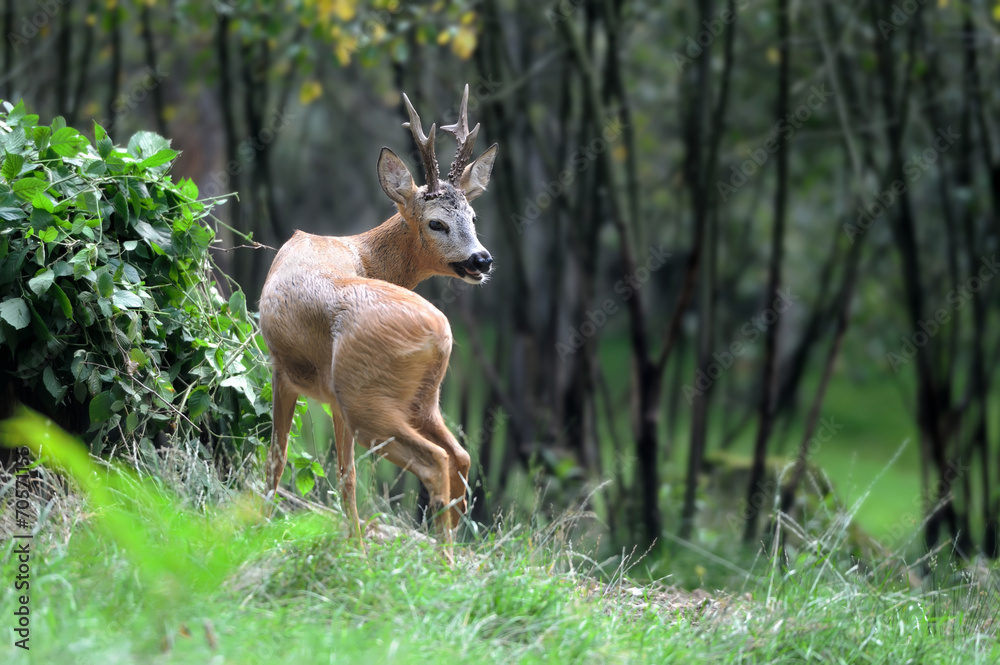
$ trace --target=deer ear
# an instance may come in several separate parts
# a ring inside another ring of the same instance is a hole
[[[417,189],[409,170],[399,157],[387,147],[383,147],[377,164],[377,170],[380,183],[383,190],[391,200],[400,205],[405,206],[411,201]]]
[[[460,186],[464,192],[467,201],[472,201],[486,191],[491,175],[492,170],[498,151],[498,144],[493,144],[479,157],[465,168],[461,177]]]

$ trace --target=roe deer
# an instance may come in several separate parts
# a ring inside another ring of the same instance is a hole
[[[446,183],[440,180],[434,147],[436,124],[425,137],[418,114],[404,94],[410,122],[406,123],[418,144],[427,184],[418,188],[405,164],[389,148],[383,148],[376,167],[381,186],[399,212],[373,230],[349,237],[318,236],[297,231],[280,249],[268,273],[260,298],[260,325],[273,362],[273,429],[267,464],[266,493],[276,492],[286,462],[288,437],[297,397],[303,394],[331,405],[342,502],[353,533],[361,537],[355,494],[354,433],[366,448],[380,442],[379,455],[418,476],[429,492],[438,528],[445,542],[451,542],[453,526],[464,509],[470,457],[447,428],[439,410],[439,389],[448,365],[452,342],[449,320],[436,308],[410,289],[432,275],[456,276],[470,283],[484,283],[492,267],[492,257],[477,239],[471,202],[486,190],[498,148],[496,143],[469,164],[479,126],[469,132],[467,121],[468,89],[466,85],[457,123],[441,128],[455,135],[459,146]]]

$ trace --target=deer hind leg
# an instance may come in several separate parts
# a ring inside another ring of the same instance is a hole
[[[415,428],[401,420],[379,430],[393,433],[388,437],[377,435],[372,437],[362,431],[362,442],[367,445],[383,443],[377,453],[404,470],[414,473],[427,489],[430,495],[430,508],[436,514],[435,523],[439,534],[444,542],[451,543],[453,539],[450,511],[444,510],[450,499],[450,460],[446,450],[424,436]]]
[[[273,397],[272,437],[267,458],[266,469],[265,498],[275,499],[277,491],[287,459],[288,437],[292,422],[297,396],[295,390],[281,379],[280,373],[276,370],[273,375],[272,385]],[[267,516],[270,516],[274,503],[265,503]]]
[[[450,488],[449,503],[453,504],[450,509],[452,525],[457,526],[462,515],[466,512],[467,506],[466,495],[468,487],[468,477],[471,464],[471,459],[468,453],[462,446],[447,427],[439,411],[434,411],[430,418],[418,427],[421,434],[445,450],[449,458],[449,482]]]
[[[338,404],[331,403],[331,411],[333,420],[338,470],[338,486],[344,511],[347,517],[352,534],[360,540],[362,536],[356,501],[356,478],[354,458],[354,438],[353,433],[346,422]]]

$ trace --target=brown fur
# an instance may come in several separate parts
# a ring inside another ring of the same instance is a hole
[[[279,250],[264,284],[260,303],[261,328],[273,359],[273,429],[267,464],[267,492],[276,492],[287,458],[288,436],[297,396],[306,395],[332,406],[342,500],[354,534],[361,535],[355,497],[354,434],[365,447],[379,445],[379,454],[419,477],[429,491],[432,507],[438,511],[437,525],[445,541],[452,540],[452,528],[466,508],[465,496],[470,458],[445,425],[439,409],[440,386],[447,369],[452,343],[451,329],[445,315],[410,289],[433,274],[457,276],[450,263],[462,261],[478,248],[469,200],[484,191],[496,152],[493,147],[467,168],[461,190],[443,182],[443,194],[427,200],[397,157],[385,149],[379,163],[379,176],[386,193],[395,201],[400,212],[367,233],[346,237],[327,237],[298,232]],[[450,232],[437,237],[427,226],[431,218],[448,224]]]

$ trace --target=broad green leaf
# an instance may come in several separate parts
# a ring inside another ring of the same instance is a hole
[[[87,142],[86,138],[75,129],[70,127],[64,127],[53,134],[50,140],[49,147],[54,151],[61,156],[66,157],[72,156],[76,154],[85,146]]]
[[[246,301],[244,293],[238,289],[231,296],[228,303],[230,314],[242,321],[247,321]]]
[[[112,415],[112,411],[113,397],[111,391],[105,391],[98,394],[92,398],[89,408],[90,419],[92,424],[104,423],[110,419]]]
[[[127,149],[129,153],[138,159],[143,160],[152,157],[162,150],[169,148],[169,141],[156,133],[147,131],[141,131],[133,135],[129,141]]]
[[[45,229],[38,234],[39,239],[43,242],[54,242],[58,237],[58,230],[54,225]]]
[[[47,390],[53,397],[57,403],[60,403],[68,388],[62,385],[56,377],[51,365],[48,365],[43,372],[43,382]]]
[[[38,295],[44,294],[53,284],[55,277],[55,273],[50,269],[45,269],[29,280],[28,285],[31,291]]]
[[[12,207],[0,207],[0,219],[3,219],[7,221],[14,221],[26,218],[27,214],[20,208]]]
[[[16,195],[23,200],[30,202],[38,192],[46,190],[48,186],[48,182],[34,177],[26,177],[16,181],[13,185],[13,190]]]
[[[63,313],[66,318],[72,320],[73,318],[73,310],[72,305],[65,291],[57,284],[53,284],[51,291],[55,296],[60,305]]]
[[[134,411],[130,411],[126,418],[126,432],[130,434],[135,431],[138,426],[138,414]]]
[[[20,175],[25,159],[23,155],[12,153],[7,153],[0,173],[8,182],[12,182]]]
[[[208,390],[205,386],[199,386],[193,390],[188,400],[188,406],[189,414],[192,419],[196,419],[211,408],[211,399]]]
[[[135,363],[141,368],[145,367],[148,361],[148,357],[141,349],[137,348],[130,349],[129,357],[131,361]]]
[[[169,148],[165,148],[158,151],[153,155],[142,160],[139,164],[140,168],[149,168],[159,166],[167,163],[174,159],[179,153]]]
[[[55,209],[55,205],[52,199],[44,191],[38,190],[31,200],[31,203],[34,208],[44,210],[50,213],[54,213]]]
[[[114,293],[114,283],[112,275],[107,271],[103,271],[98,275],[97,284],[97,289],[100,296],[105,297],[111,297]]]
[[[98,153],[102,160],[107,160],[108,156],[112,153],[114,146],[113,142],[108,137],[103,137],[98,139],[97,140],[97,147]]]
[[[310,469],[300,469],[295,476],[295,481],[296,487],[300,493],[304,496],[308,494],[312,490],[315,485],[315,479]]]
[[[116,291],[112,297],[112,302],[117,306],[124,309],[128,308],[132,309],[136,308],[140,308],[144,305],[142,299],[137,295],[128,291]]]
[[[0,319],[2,319],[18,330],[25,328],[30,321],[30,313],[26,302],[21,298],[13,298],[0,303]]]

